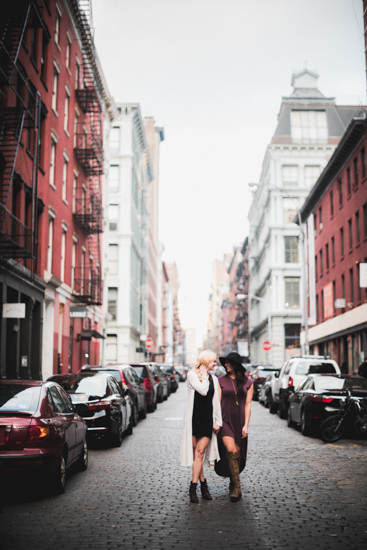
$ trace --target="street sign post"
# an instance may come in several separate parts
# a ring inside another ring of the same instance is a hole
[[[271,343],[268,341],[263,341],[262,346],[263,350],[268,351],[271,349]]]
[[[153,346],[153,340],[151,338],[147,338],[145,341],[145,346],[147,349],[151,349]]]

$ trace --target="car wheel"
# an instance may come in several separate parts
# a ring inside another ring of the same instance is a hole
[[[128,435],[132,435],[133,433],[133,414],[131,414],[130,419],[129,425],[126,431],[127,436]]]
[[[158,397],[158,394],[157,397],[157,403],[162,403],[163,401],[163,392],[161,392]]]
[[[118,425],[118,430],[116,435],[114,436],[113,441],[115,447],[121,447],[122,441],[123,439],[122,426],[120,421]]]
[[[140,417],[141,419],[145,419],[147,415],[147,400],[145,399],[144,403],[144,407],[140,412]]]
[[[310,434],[310,428],[308,424],[308,418],[304,409],[303,408],[301,415],[301,431],[302,435],[307,436]]]
[[[277,411],[277,405],[274,401],[271,393],[270,393],[268,398],[269,404],[269,411],[271,414],[275,414]]]
[[[283,402],[282,403],[282,398],[281,395],[279,399],[278,414],[281,419],[286,419],[287,417],[287,408],[285,408]]]
[[[156,410],[157,408],[157,398],[154,403],[154,409],[152,410]]]
[[[134,427],[137,426],[138,420],[137,404],[136,402],[133,406],[132,411],[132,415],[131,413],[133,425]]]
[[[337,441],[341,439],[344,434],[345,428],[344,422],[342,422],[340,416],[335,415],[328,418],[321,423],[320,428],[320,436],[322,440],[326,443],[332,443]]]
[[[82,471],[86,471],[88,467],[88,447],[87,442],[85,439],[83,446],[80,456],[77,463],[78,467],[78,469]]]
[[[287,418],[287,426],[292,428],[293,426],[294,428],[295,424],[294,422],[291,418],[291,408],[289,405],[288,409]]]
[[[58,463],[57,470],[53,477],[53,486],[55,494],[62,494],[65,492],[66,482],[66,459],[64,454],[61,454],[60,458]]]
[[[265,397],[264,404],[265,408],[269,408],[269,397],[267,393]]]

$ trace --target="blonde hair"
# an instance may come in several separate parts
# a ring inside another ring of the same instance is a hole
[[[206,367],[214,360],[216,359],[216,353],[212,350],[208,349],[203,351],[199,354],[199,355],[195,364],[192,368],[192,369],[198,376],[200,381],[202,381],[202,377],[199,370],[200,366],[200,365],[204,365]]]

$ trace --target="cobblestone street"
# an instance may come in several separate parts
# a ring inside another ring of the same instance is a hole
[[[253,413],[250,425],[248,464],[241,477],[243,500],[230,504],[228,496],[228,480],[217,477],[211,468],[206,477],[214,501],[203,501],[199,496],[199,504],[190,504],[188,494],[190,471],[181,468],[178,459],[183,415],[187,400],[186,384],[181,384],[179,390],[137,426],[132,436],[125,438],[121,448],[98,448],[90,451],[88,472],[69,475],[65,495],[26,495],[22,489],[4,503],[0,516],[1,530],[1,546],[3,550],[134,548],[164,549],[229,548],[354,550],[367,548],[367,523],[366,444],[359,441],[343,441],[334,445],[326,445],[317,439],[305,437],[257,403],[253,403]]]

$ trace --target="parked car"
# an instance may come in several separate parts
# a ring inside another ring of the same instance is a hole
[[[129,435],[133,434],[132,403],[127,390],[122,393],[114,376],[103,373],[82,372],[82,373],[59,374],[51,376],[49,380],[56,382],[68,393],[76,410],[84,419],[87,425],[87,437],[96,439],[109,438],[115,446],[120,447],[125,433]]]
[[[270,405],[270,401],[269,398],[271,394],[273,381],[274,381],[276,372],[280,372],[278,371],[272,371],[266,378],[264,382],[265,383],[260,386],[258,397],[259,402],[265,406],[267,409]]]
[[[131,363],[131,365],[134,369],[145,388],[147,393],[147,411],[152,412],[156,409],[157,405],[157,384],[150,366],[146,363]]]
[[[221,366],[218,366],[214,367],[214,374],[218,377],[226,375],[226,371],[225,367]]]
[[[252,374],[256,369],[259,365],[259,364],[248,363],[244,365],[246,372],[246,373],[248,376]]]
[[[145,363],[149,365],[153,374],[157,387],[157,403],[161,403],[168,398],[168,384],[165,371],[164,372],[158,364],[153,362]]]
[[[253,400],[257,402],[261,386],[264,384],[267,377],[270,373],[275,372],[279,372],[279,368],[268,365],[263,365],[257,367],[250,375],[253,381],[254,390],[253,393]]]
[[[308,435],[317,429],[322,422],[339,411],[346,398],[347,394],[346,389],[350,391],[353,397],[363,400],[367,399],[367,380],[357,375],[327,374],[309,374],[301,383],[293,393],[289,396],[288,419],[287,423],[290,428],[299,424],[303,435]]]
[[[61,493],[65,492],[66,478],[66,470],[74,463],[78,463],[79,470],[86,470],[88,466],[87,427],[82,417],[77,413],[68,396],[62,388],[50,380],[46,382],[29,380],[0,380],[0,458],[3,474],[7,471],[28,471],[32,473],[37,470],[44,473],[47,477],[51,476],[51,480],[55,492]]]
[[[176,366],[175,369],[176,371],[179,375],[179,381],[181,382],[185,382],[187,378],[187,371],[184,366]]]
[[[171,391],[172,393],[176,392],[179,386],[179,375],[174,366],[169,364],[160,364],[160,366],[164,368],[165,372],[169,373],[171,377]]]
[[[103,372],[114,376],[119,386],[122,393],[127,390],[133,405],[132,415],[133,421],[133,426],[136,426],[138,421],[138,417],[143,419],[146,418],[147,412],[147,391],[143,384],[140,380],[135,370],[130,365],[124,364],[118,364],[108,363],[105,367],[99,366],[86,366],[82,368],[82,372]]]
[[[272,397],[274,403],[274,407],[277,407],[280,418],[287,418],[288,404],[288,400],[291,393],[298,387],[305,377],[309,374],[321,373],[322,374],[332,373],[340,374],[340,368],[334,360],[324,358],[323,356],[296,356],[285,362],[280,371],[279,376],[277,376],[274,385],[274,391]]]

